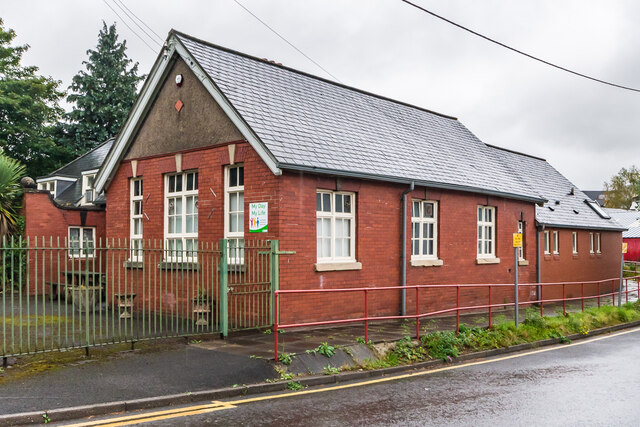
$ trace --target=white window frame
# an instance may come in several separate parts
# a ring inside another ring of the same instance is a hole
[[[68,250],[69,258],[74,258],[78,259],[87,258],[93,258],[94,256],[96,244],[96,227],[70,226],[68,228]],[[85,229],[86,230],[92,230],[92,238],[93,246],[89,251],[83,244],[85,242],[83,239]],[[71,229],[79,229],[79,237],[78,246],[74,248],[72,242],[76,241],[71,239]]]
[[[243,163],[225,166],[224,177],[224,238],[228,240],[228,260],[229,264],[239,265],[244,264],[244,249],[245,245],[244,226],[244,215],[245,211],[244,204],[244,167]],[[230,200],[232,194],[242,195],[242,205],[241,210],[231,211]],[[238,227],[238,231],[230,231],[232,221],[231,220],[231,215],[235,215],[243,220],[237,220]],[[231,173],[234,169],[238,175],[236,185],[231,187]],[[242,185],[240,185],[240,178],[239,171],[242,167]]]
[[[82,195],[80,203],[82,205],[92,205],[95,200],[95,179],[97,175],[98,170],[93,170],[91,171],[86,171],[82,172],[82,176],[81,189]],[[87,191],[91,191],[92,194],[91,201],[87,201],[86,196]],[[89,185],[89,178],[93,178],[93,185],[91,188]]]
[[[56,194],[57,184],[56,180],[52,180],[48,181],[38,182],[38,190],[44,190],[50,192],[55,198]]]
[[[316,250],[317,263],[334,263],[355,262],[356,234],[356,194],[352,192],[325,190],[316,189],[316,200],[318,194],[330,194],[330,212],[318,211],[316,207],[316,245],[318,245],[318,219],[330,219],[330,236],[328,237],[330,241],[330,256],[318,256],[318,246]],[[349,252],[350,256],[335,256],[336,250],[336,241],[335,224],[338,219],[350,219],[349,228]],[[340,212],[336,212],[335,205],[335,200],[337,195],[346,195],[351,197],[351,213]]]
[[[557,231],[553,231],[553,253],[554,255],[558,255],[559,253],[559,232]]]
[[[573,254],[576,255],[578,254],[578,233],[574,231],[573,233],[572,231],[572,244]]]
[[[550,238],[550,234],[548,230],[545,230],[544,233],[544,254],[549,255],[551,254]]]
[[[525,236],[525,226],[524,221],[518,221],[517,229],[517,233],[521,234],[522,236],[522,244],[518,249],[518,257],[519,261],[524,261],[526,260],[524,256]]]
[[[478,205],[477,210],[477,227],[476,231],[477,243],[476,247],[477,249],[477,258],[480,259],[495,258],[495,240],[496,208],[493,206],[488,206]],[[486,212],[491,212],[491,221],[486,221]],[[491,236],[486,236],[487,227],[491,227]],[[491,250],[487,252],[486,249],[486,242],[490,242]]]
[[[411,260],[429,260],[438,259],[438,201],[416,199],[412,201],[411,210],[412,214],[411,221]],[[431,240],[433,244],[433,254],[424,254],[424,244]],[[430,237],[424,237],[424,227],[429,224],[433,224],[433,235]],[[432,217],[425,217],[424,214],[425,205],[432,204],[433,213]],[[418,236],[415,236],[415,225],[419,223],[418,232]],[[418,242],[418,254],[415,253],[415,242]],[[416,203],[419,211],[417,217],[415,211]]]
[[[135,178],[130,180],[130,248],[131,252],[130,256],[130,260],[134,262],[139,262],[143,261],[144,255],[142,250],[143,240],[143,201],[144,197],[143,192],[143,182],[142,178]],[[135,223],[139,220],[140,228],[139,233],[136,233]],[[136,184],[139,183],[139,194],[136,194]],[[140,207],[138,213],[136,213],[136,206],[139,202]]]
[[[592,231],[590,234],[589,232],[590,238],[590,254],[594,254],[595,252],[594,247],[595,249],[594,238],[594,234]]]
[[[597,254],[601,254],[601,233],[596,233],[596,252]]]
[[[190,174],[195,174],[195,184],[198,183],[198,170],[190,170],[179,173],[164,174],[164,226],[165,260],[169,262],[197,262],[198,232],[198,185],[194,185],[195,189],[187,190],[187,176]],[[177,199],[180,198],[182,207],[180,215],[181,228],[180,232],[169,233],[169,203],[170,199]],[[187,199],[191,197],[195,197],[194,213],[190,214],[194,217],[195,232],[187,232]],[[181,191],[169,192],[169,183],[172,176],[181,176],[182,186]],[[180,241],[182,248],[176,256],[176,250],[171,250],[169,240]],[[187,249],[187,241],[192,241],[192,250]]]

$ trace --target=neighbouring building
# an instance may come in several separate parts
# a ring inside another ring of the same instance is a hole
[[[619,222],[627,230],[622,233],[623,242],[627,243],[627,252],[624,256],[625,261],[640,261],[640,211],[634,210],[607,208],[606,212]]]
[[[96,193],[94,183],[96,175],[113,144],[114,138],[102,143],[95,148],[62,167],[45,176],[37,178],[37,190],[27,190],[24,205],[24,213],[26,218],[25,229],[25,234],[32,239],[60,241],[60,245],[68,241],[71,245],[75,245],[82,241],[89,241],[93,244],[98,240],[105,237],[105,201],[104,196]]]
[[[513,173],[524,181],[528,187],[544,198],[547,202],[536,206],[536,214],[537,240],[529,243],[538,246],[537,279],[543,283],[549,283],[565,281],[579,282],[612,279],[619,277],[622,237],[622,231],[627,228],[614,220],[607,211],[578,188],[543,159],[502,149],[496,148]],[[578,296],[581,291],[577,285],[566,289],[567,297]],[[559,297],[561,290],[556,288],[550,295],[543,295],[543,298]],[[584,291],[593,294],[595,286],[590,286]]]
[[[165,250],[165,263],[177,265],[171,254],[225,238],[230,242],[230,261],[242,275],[243,247],[258,239],[278,239],[281,250],[296,252],[280,256],[280,289],[314,289],[393,286],[402,284],[514,283],[513,233],[523,232],[525,244],[519,253],[520,283],[592,280],[614,277],[620,261],[621,226],[544,160],[487,145],[453,117],[379,96],[224,48],[172,30],[126,122],[97,173],[92,191],[105,197],[105,237],[131,241],[131,261],[144,241],[159,241]],[[288,299],[280,312],[283,322],[345,317],[362,310],[359,300],[339,294],[324,296],[299,296]],[[371,310],[378,314],[396,315],[403,307],[401,294],[395,291],[373,295]],[[425,290],[424,304],[432,308],[454,304],[455,294]],[[467,303],[486,302],[486,289],[465,290]],[[249,215],[258,203],[267,212],[268,218]],[[509,297],[507,288],[496,289],[495,299],[502,301]],[[28,230],[32,233],[50,235],[43,223]],[[188,255],[179,265],[197,266],[195,255]],[[139,265],[118,266],[134,276]],[[407,295],[407,312],[413,311],[412,295]],[[86,209],[74,195],[75,210]],[[527,291],[522,298],[536,298]],[[163,268],[160,262],[149,268]]]

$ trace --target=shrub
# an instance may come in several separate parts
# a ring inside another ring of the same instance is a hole
[[[452,357],[457,357],[459,353],[458,346],[458,339],[453,331],[447,331],[443,332],[439,331],[423,336],[421,339],[423,345],[427,350],[430,357],[446,360],[447,356]]]

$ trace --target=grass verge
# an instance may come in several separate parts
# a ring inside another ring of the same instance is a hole
[[[560,311],[559,316],[541,317],[536,309],[527,310],[524,322],[516,329],[513,322],[500,319],[490,328],[473,327],[462,325],[458,334],[452,331],[440,331],[423,334],[417,341],[407,337],[400,340],[379,359],[365,361],[360,367],[366,369],[376,369],[401,365],[433,359],[441,359],[449,361],[463,353],[513,346],[518,344],[534,342],[552,338],[564,339],[569,342],[564,336],[575,334],[587,335],[593,329],[640,320],[640,303],[625,303],[621,308],[608,306],[587,309],[583,312],[569,313],[564,317]]]

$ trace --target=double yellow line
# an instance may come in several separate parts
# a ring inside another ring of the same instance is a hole
[[[225,409],[235,408],[235,406],[229,402],[213,401],[209,404],[192,406],[174,409],[121,417],[99,420],[91,422],[72,424],[67,426],[123,426],[168,419],[203,414]]]
[[[370,380],[321,388],[262,396],[226,402],[220,401],[213,401],[209,404],[199,405],[141,414],[107,419],[90,422],[73,424],[68,426],[107,426],[111,427],[129,425],[189,416],[236,408],[239,405],[257,402],[291,397],[359,387],[410,378],[428,375],[440,372],[503,361],[567,348],[586,344],[619,336],[640,331],[640,327],[610,334],[565,345],[551,347],[495,358],[460,364],[447,366],[435,369],[379,378]]]

